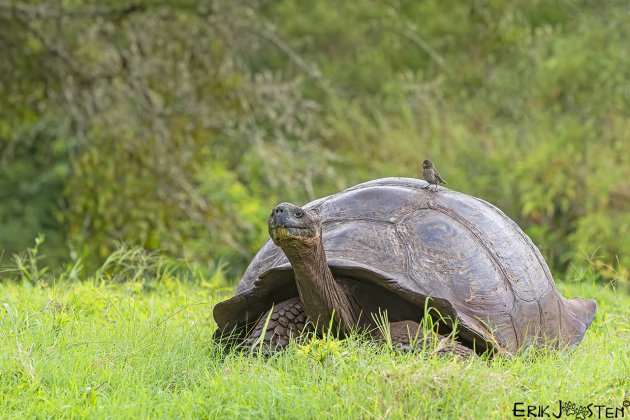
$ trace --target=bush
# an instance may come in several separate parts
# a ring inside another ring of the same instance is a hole
[[[630,175],[628,144],[630,97],[630,58],[624,48],[630,32],[622,5],[583,1],[577,3],[506,1],[488,3],[441,1],[383,3],[281,0],[261,3],[218,1],[207,7],[186,2],[141,2],[130,8],[111,1],[97,6],[82,2],[53,8],[45,4],[0,6],[0,41],[7,49],[0,79],[0,106],[11,111],[0,116],[3,200],[0,204],[0,247],[12,253],[42,231],[51,255],[73,254],[94,270],[122,241],[173,257],[226,265],[232,274],[241,270],[266,238],[265,215],[279,200],[303,203],[365,180],[385,176],[419,176],[419,161],[432,158],[452,188],[492,201],[520,224],[541,249],[555,271],[594,266],[601,279],[610,279],[610,266],[627,282],[630,195],[624,182]],[[581,256],[594,255],[592,265]]]

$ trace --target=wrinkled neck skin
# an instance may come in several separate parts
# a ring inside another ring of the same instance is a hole
[[[322,243],[319,239],[316,243],[306,245],[302,243],[282,245],[282,249],[292,265],[295,275],[298,292],[307,314],[311,321],[316,324],[319,331],[324,332],[328,330],[332,318],[333,333],[339,330],[346,335],[357,323],[359,319],[360,309],[352,296],[348,295],[334,278],[326,261],[326,257]]]

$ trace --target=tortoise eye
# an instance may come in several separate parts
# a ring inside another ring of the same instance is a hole
[[[304,215],[303,211],[297,210],[294,214],[295,217],[300,218]]]

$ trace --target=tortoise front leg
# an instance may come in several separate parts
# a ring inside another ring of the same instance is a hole
[[[243,344],[248,347],[257,348],[260,344],[259,340],[262,335],[263,345],[263,349],[268,350],[275,351],[284,349],[289,343],[291,338],[296,338],[314,330],[311,324],[308,322],[307,317],[299,297],[295,297],[275,304],[273,308],[265,313],[257,323]]]

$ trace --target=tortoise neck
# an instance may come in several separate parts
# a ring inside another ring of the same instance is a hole
[[[293,268],[299,295],[308,316],[312,322],[316,323],[319,331],[324,332],[332,325],[335,333],[339,328],[342,333],[348,333],[352,327],[356,325],[359,319],[359,308],[352,296],[347,293],[335,279],[327,263],[323,243],[319,241],[311,246],[288,246],[283,249]]]

